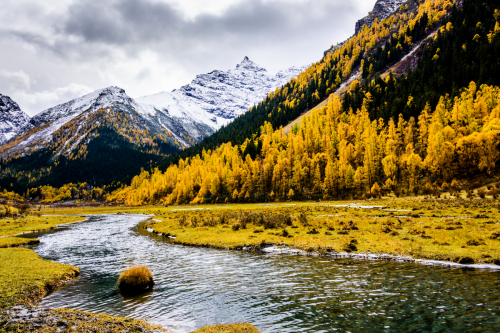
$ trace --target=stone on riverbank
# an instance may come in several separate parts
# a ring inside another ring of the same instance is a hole
[[[6,311],[6,316],[3,328],[7,332],[62,332],[66,331],[83,332],[124,332],[133,333],[137,332],[148,333],[166,333],[170,332],[158,326],[151,325],[141,320],[137,320],[104,314],[95,314],[78,310],[64,309],[32,308],[33,307],[15,306]]]

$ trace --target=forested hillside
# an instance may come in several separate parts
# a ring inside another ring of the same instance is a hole
[[[458,188],[460,179],[482,172],[491,175],[496,169],[496,164],[500,156],[498,145],[500,138],[500,88],[484,85],[479,89],[472,81],[457,99],[442,97],[435,109],[426,108],[417,120],[412,117],[406,122],[401,115],[398,120],[371,120],[366,106],[373,102],[367,93],[362,106],[357,112],[344,113],[339,97],[333,97],[325,107],[304,118],[299,128],[286,135],[280,130],[274,131],[268,122],[261,129],[262,154],[254,159],[249,156],[241,157],[240,152],[249,141],[239,147],[227,142],[214,151],[208,151],[191,159],[182,160],[164,173],[156,169],[152,176],[146,171],[135,177],[130,186],[107,198],[131,205],[136,205],[154,202],[168,204],[211,202],[225,197],[229,202],[321,198],[325,199],[359,197],[367,193],[379,194],[382,189],[393,190],[397,193],[406,194],[423,192],[427,193],[437,187]]]
[[[3,189],[13,190],[18,193],[25,193],[27,189],[48,185],[59,187],[67,183],[85,182],[92,186],[102,186],[114,183],[127,183],[143,168],[149,169],[164,158],[166,154],[170,154],[177,151],[176,147],[165,140],[141,125],[137,115],[127,113],[115,108],[110,108],[79,116],[59,128],[46,148],[24,152],[0,162],[1,177],[0,186]],[[1,147],[0,154],[34,133],[30,131],[17,139],[8,143]],[[169,134],[164,132],[165,138]]]
[[[498,102],[500,61],[495,57],[500,47],[500,14],[494,1],[479,2],[470,0],[453,4],[448,1],[428,0],[419,5],[411,1],[400,8],[399,12],[379,23],[376,19],[370,28],[366,27],[341,46],[326,54],[324,58],[281,88],[270,94],[264,101],[205,141],[177,156],[178,162],[150,172],[144,171],[133,179],[131,184],[109,195],[107,199],[130,204],[241,201],[358,197],[392,191],[397,194],[427,193],[437,188],[458,187],[462,180],[481,173],[491,175],[497,172],[499,128]],[[287,135],[280,127],[326,98],[325,107],[316,109]],[[387,69],[409,55],[414,59],[402,75],[387,74]],[[348,92],[339,95],[339,89]]]
[[[499,88],[492,86],[498,84],[499,61],[494,56],[500,45],[499,13],[494,2],[468,1],[453,7],[450,2],[426,1],[418,9],[418,15],[408,17],[408,27],[399,29],[403,39],[410,40],[410,35],[421,36],[422,26],[426,26],[426,34],[430,34],[434,23],[441,19],[442,25],[433,37],[425,41],[417,67],[406,75],[396,78],[390,75],[384,80],[374,72],[375,64],[389,55],[392,47],[399,48],[394,35],[385,42],[385,48],[354,52],[352,57],[345,53],[349,43],[313,66],[294,81],[272,94],[249,114],[265,109],[270,121],[260,128],[260,136],[250,136],[240,145],[226,143],[213,150],[205,149],[199,156],[183,159],[165,171],[145,172],[134,178],[130,186],[108,198],[133,205],[151,202],[179,203],[211,201],[256,201],[273,199],[335,198],[375,193],[385,189],[407,194],[427,192],[437,187],[458,186],[461,179],[480,173],[494,174],[498,160],[499,124]],[[354,81],[344,98],[331,97],[327,106],[307,117],[287,136],[272,123],[279,121],[274,115],[285,115],[299,105],[305,109],[321,99],[324,77],[317,75],[329,67],[327,59],[337,60],[345,74],[355,67],[353,59],[360,60],[362,83]],[[404,25],[391,17],[380,25]],[[354,54],[358,53],[366,55],[366,62]],[[365,27],[360,33],[370,37]],[[312,92],[310,100],[304,91]],[[450,9],[448,17],[443,9]],[[371,29],[378,29],[376,21]]]
[[[369,29],[366,25],[354,36],[332,51],[327,53],[320,61],[312,65],[297,77],[268,95],[266,99],[235,120],[230,124],[191,148],[170,157],[161,165],[160,169],[165,170],[168,165],[176,162],[180,158],[184,158],[200,154],[203,149],[213,149],[223,143],[230,142],[234,144],[240,144],[259,132],[259,128],[267,121],[275,128],[284,126],[346,84],[350,77],[363,73],[364,77],[373,77],[391,65],[396,63],[432,31],[443,25],[447,15],[452,9],[452,3],[447,0],[428,0],[419,6],[418,1],[410,0],[394,14],[379,22],[376,18]],[[391,49],[391,53],[384,51]]]

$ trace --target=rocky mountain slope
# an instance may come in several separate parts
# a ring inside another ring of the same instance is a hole
[[[30,119],[30,118],[26,113],[21,110],[17,103],[13,101],[10,97],[0,94],[0,145],[1,145],[16,135],[20,129],[26,125]]]
[[[170,93],[166,92],[135,99],[127,95],[124,89],[117,87],[107,87],[43,111],[16,127],[14,138],[12,133],[0,148],[0,155],[5,161],[1,168],[0,185],[30,186],[50,184],[54,185],[72,182],[87,182],[94,185],[100,185],[127,181],[142,168],[149,168],[155,163],[180,149],[188,147],[213,133],[247,111],[251,106],[265,98],[269,92],[285,83],[300,72],[298,67],[272,75],[245,57],[242,63],[227,72],[217,71],[198,76],[190,84]]]
[[[174,145],[175,137],[160,125],[155,109],[149,106],[140,104],[126,94],[124,90],[118,87],[109,87],[97,90],[87,95],[56,106],[40,113],[33,117],[20,129],[18,137],[1,147],[0,152],[4,158],[12,156],[22,156],[39,149],[54,149],[56,156],[62,154],[68,156],[75,154],[75,150],[85,151],[86,145],[96,136],[95,129],[101,126],[109,125],[108,128],[114,128],[117,133],[127,138],[129,142],[135,144],[139,147],[149,144],[153,146],[153,137],[162,142]],[[127,126],[116,126],[125,122]]]
[[[365,24],[369,29],[376,18],[379,22],[388,17],[399,9],[403,5],[407,3],[415,3],[415,0],[377,0],[371,12],[366,16],[357,21],[355,25],[355,31],[354,35],[357,35]],[[333,46],[324,52],[325,57],[328,52],[332,52],[336,49],[344,45],[345,41]]]
[[[159,112],[170,119],[162,119],[162,124],[168,124],[170,131],[176,132],[170,128],[183,127],[188,134],[186,138],[182,133],[177,133],[185,141],[197,142],[219,129],[247,111],[250,107],[264,99],[270,91],[285,84],[292,78],[296,76],[306,68],[293,67],[273,75],[266,70],[245,57],[235,68],[228,71],[215,70],[206,74],[198,75],[191,83],[171,92],[163,92],[135,99],[140,103],[151,105]]]
[[[364,25],[370,27],[374,20],[377,19],[380,21],[388,17],[393,13],[399,9],[401,5],[405,4],[409,0],[378,0],[375,4],[373,10],[365,17],[357,21],[355,27],[355,35],[359,32]]]

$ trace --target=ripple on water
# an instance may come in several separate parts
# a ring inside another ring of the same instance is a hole
[[[41,257],[81,267],[81,277],[75,282],[48,295],[43,301],[43,306],[64,307],[151,320],[164,325],[176,332],[188,332],[197,328],[218,323],[251,322],[264,332],[411,331],[457,332],[479,329],[486,331],[500,331],[500,311],[499,272],[455,269],[406,263],[345,259],[329,259],[313,257],[268,255],[253,253],[178,246],[148,235],[136,227],[146,217],[135,215],[105,215],[92,217],[86,222],[64,227],[59,231],[33,235],[43,242],[34,249]],[[153,272],[156,284],[153,291],[139,297],[125,298],[114,292],[119,272],[133,264],[146,264]]]

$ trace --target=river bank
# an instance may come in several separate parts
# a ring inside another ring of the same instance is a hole
[[[37,307],[38,303],[48,293],[57,288],[70,283],[80,275],[80,270],[76,267],[69,265],[61,264],[40,258],[33,250],[22,248],[10,248],[8,249],[0,249],[0,331],[5,332],[59,332],[67,329],[80,332],[97,331],[130,332],[149,332],[154,333],[169,332],[158,326],[151,325],[141,320],[133,320],[120,317],[91,313],[66,309],[50,309]]]
[[[8,245],[0,249],[0,332],[58,332],[66,330],[81,331],[144,332],[158,333],[170,331],[159,326],[141,320],[71,309],[52,309],[40,306],[40,301],[49,293],[58,288],[71,283],[80,276],[80,269],[74,266],[43,259],[30,249],[24,248],[11,248],[15,246],[35,245],[40,243],[39,239],[10,236],[53,230],[59,225],[84,221],[89,217],[33,215],[26,215],[3,221],[3,226],[0,222],[0,230],[4,235],[0,240],[9,240]],[[216,327],[206,327],[201,332],[247,332],[251,333],[258,332],[253,326],[246,324],[236,324],[232,325],[220,325]],[[19,230],[23,231],[16,234],[12,233]]]
[[[479,268],[500,268],[500,214],[495,202],[466,202],[462,201],[442,202],[393,201],[372,203],[329,203],[250,206],[246,208],[242,205],[215,207],[174,208],[160,211],[144,226],[147,230],[164,237],[175,244],[223,249],[261,249],[275,245],[287,251],[297,251],[343,257],[377,258],[428,264],[440,262],[445,265],[461,264]]]
[[[21,237],[16,237],[24,234],[39,231],[54,229],[61,225],[75,223],[84,221],[87,217],[73,215],[69,216],[63,215],[56,216],[42,215],[36,212],[32,212],[27,214],[15,215],[8,217],[4,217],[0,219],[0,248],[16,247],[37,244],[39,241],[35,239],[29,239]]]
[[[495,332],[499,325],[497,314],[488,309],[498,309],[497,273],[484,270],[456,270],[439,267],[429,267],[407,263],[395,263],[376,260],[355,260],[344,258],[332,260],[328,257],[272,255],[263,255],[253,251],[229,251],[173,245],[166,237],[150,234],[143,226],[160,218],[143,215],[110,214],[89,216],[88,221],[53,231],[30,235],[41,240],[35,251],[43,258],[80,267],[82,277],[42,298],[41,307],[66,308],[94,313],[108,313],[119,317],[139,319],[158,324],[176,333],[185,333],[218,323],[249,322],[264,332],[308,332],[327,331],[333,327],[348,330],[363,327],[368,331],[383,331],[385,326],[397,327],[403,330],[418,327],[421,331],[446,325],[446,331],[460,332],[479,325]],[[137,264],[145,264],[152,270],[156,283],[153,291],[138,297],[128,298],[114,292],[118,276],[123,269]],[[443,315],[435,316],[434,311],[439,311]],[[445,318],[455,318],[451,323]]]

